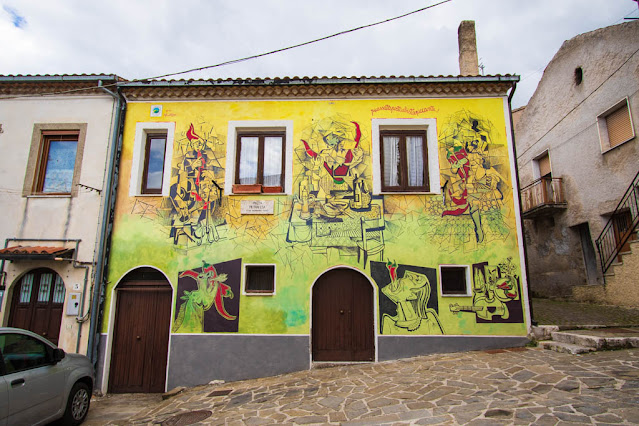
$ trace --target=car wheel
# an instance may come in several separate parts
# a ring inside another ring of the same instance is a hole
[[[91,398],[89,388],[85,383],[77,382],[72,388],[68,399],[66,409],[62,420],[62,424],[67,425],[79,425],[84,421],[88,413]]]

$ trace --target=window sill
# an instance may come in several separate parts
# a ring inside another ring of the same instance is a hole
[[[441,192],[436,192],[430,191],[426,192],[408,191],[382,191],[373,195],[441,195]]]
[[[136,194],[132,196],[135,197],[164,197],[164,195],[162,194]]]
[[[73,195],[69,194],[31,194],[26,196],[28,198],[73,198]]]
[[[266,187],[260,184],[249,184],[251,185],[234,184],[232,188],[232,193],[227,195],[269,195],[288,195],[283,192],[283,188],[281,186],[273,187]]]
[[[457,298],[464,297],[462,298],[472,297],[472,294],[441,294],[441,297],[450,297]]]
[[[615,146],[602,151],[602,155],[612,151],[621,146],[635,139],[635,135],[627,140],[616,145]]]
[[[247,296],[275,296],[275,292],[267,291],[262,292],[254,291],[245,291],[243,294]]]

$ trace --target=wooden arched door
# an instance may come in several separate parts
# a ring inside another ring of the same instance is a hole
[[[118,393],[160,393],[165,391],[166,371],[171,316],[172,288],[162,273],[150,268],[141,268],[129,274],[117,288],[115,319],[109,378],[109,392]]]
[[[313,287],[312,302],[312,353],[314,361],[374,361],[375,348],[374,331],[374,302],[373,289],[365,276],[355,270],[344,268],[339,268],[328,271],[319,278]]]
[[[60,276],[53,270],[46,268],[39,268],[26,273],[14,287],[8,324],[11,327],[26,329],[34,332],[44,337],[53,343],[58,344],[65,294],[65,286]]]

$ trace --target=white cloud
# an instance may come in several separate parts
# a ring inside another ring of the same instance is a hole
[[[5,14],[0,23],[0,37],[3,41],[3,54],[0,63],[0,74],[107,73],[115,73],[129,79],[148,77],[214,64],[289,46],[402,14],[423,7],[436,1],[406,0],[401,2],[324,0],[291,2],[254,0],[241,0],[230,2],[185,0],[178,2],[168,0],[146,1],[113,0],[109,1],[60,0],[55,2],[9,0],[3,7]],[[515,2],[511,0],[454,0],[440,6],[396,21],[263,58],[177,77],[182,78],[207,78],[307,76],[454,75],[458,74],[457,27],[462,19],[476,20],[479,55],[487,74],[518,74],[524,77],[516,92],[514,106],[524,104],[533,92],[545,66],[564,41],[580,33],[616,23],[631,12],[636,16],[636,3],[631,0],[589,0],[586,6],[583,0],[537,0],[533,2]],[[28,18],[28,26],[16,27],[7,9]]]

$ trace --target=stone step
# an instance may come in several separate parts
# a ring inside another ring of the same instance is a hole
[[[568,343],[551,340],[544,341],[539,341],[538,346],[544,349],[553,350],[557,352],[573,354],[579,354],[591,352],[595,351],[595,348]]]
[[[577,332],[558,331],[550,333],[553,341],[594,348],[595,350],[616,349],[639,347],[639,337],[606,337],[591,335],[581,334]]]

